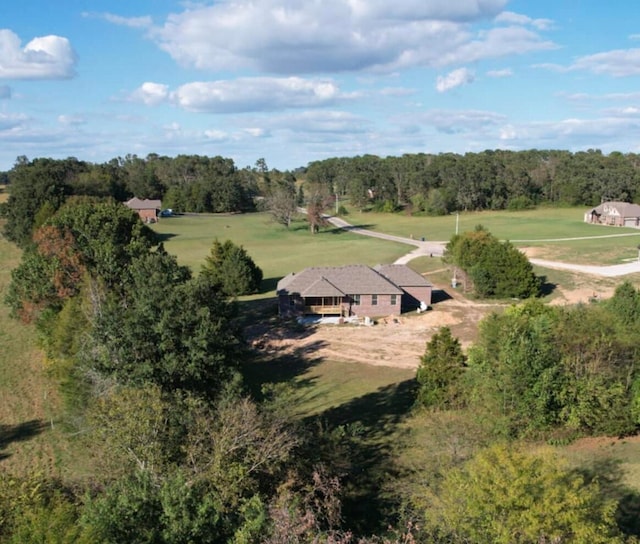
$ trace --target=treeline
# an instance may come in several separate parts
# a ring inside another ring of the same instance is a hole
[[[538,205],[597,205],[603,200],[640,201],[640,155],[615,152],[605,155],[596,150],[575,153],[557,150],[495,151],[477,153],[407,154],[400,157],[380,157],[371,155],[315,161],[293,172],[270,169],[264,159],[258,159],[253,167],[237,168],[230,158],[191,155],[169,157],[151,154],[144,158],[130,155],[101,164],[94,164],[72,158],[61,160],[19,157],[11,171],[2,174],[2,180],[11,185],[9,202],[4,212],[10,221],[6,233],[13,241],[23,241],[42,205],[55,210],[70,196],[109,196],[121,202],[131,197],[161,199],[164,207],[183,212],[233,212],[255,210],[257,205],[271,210],[278,221],[288,225],[298,205],[324,210],[335,195],[362,209],[371,208],[381,211],[405,210],[410,213],[440,215],[462,210],[507,209],[522,209]]]
[[[19,157],[14,166],[6,175],[10,186],[10,197],[3,209],[3,214],[7,219],[5,233],[9,239],[22,245],[28,242],[34,227],[41,224],[64,204],[70,196],[110,197],[121,202],[135,196],[139,198],[161,199],[164,207],[191,212],[234,212],[254,209],[254,198],[258,193],[258,172],[252,169],[238,170],[232,160],[220,157],[180,156],[173,158],[150,155],[144,159],[129,155],[103,164],[94,164],[72,158],[61,160],[38,158],[30,161],[25,157]]]
[[[334,158],[310,163],[306,171],[307,180],[327,185],[359,208],[373,206],[380,210],[393,210],[401,206],[414,213],[438,215],[465,210],[480,210],[521,209],[540,204],[553,205],[597,205],[602,199],[634,202],[640,198],[640,155],[615,152],[605,155],[596,150],[573,153],[568,151],[552,150],[507,151],[496,150],[478,153],[408,154],[398,157],[381,158],[371,155],[348,158]]]

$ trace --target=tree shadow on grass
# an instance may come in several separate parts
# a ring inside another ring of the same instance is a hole
[[[399,506],[394,498],[385,495],[381,490],[385,484],[398,476],[393,460],[393,449],[399,435],[398,426],[410,413],[414,404],[417,384],[415,380],[411,379],[380,388],[376,391],[354,399],[340,406],[329,409],[315,419],[321,419],[326,429],[338,429],[343,431],[342,445],[346,452],[341,452],[342,457],[348,456],[345,473],[342,479],[343,485],[343,511],[347,527],[359,534],[370,534],[383,531],[399,510]],[[309,423],[313,423],[313,418],[307,418]]]
[[[281,325],[282,340],[278,340],[278,331],[270,330],[268,338],[259,337],[251,342],[252,357],[242,363],[242,371],[246,385],[254,398],[265,400],[265,385],[270,388],[285,385],[295,391],[312,388],[317,378],[299,378],[324,360],[320,357],[313,354],[326,347],[327,343],[321,340],[305,344],[301,346],[293,347],[290,342],[302,339],[312,334],[315,328],[310,326],[296,330],[288,329]]]
[[[163,243],[178,235],[171,233],[155,233],[156,238],[158,242]]]
[[[540,291],[541,297],[545,297],[549,296],[557,289],[558,285],[549,281],[547,276],[539,276],[541,286]]]
[[[40,434],[45,429],[46,425],[43,420],[34,420],[36,419],[13,425],[0,424],[0,460],[7,458],[10,454],[3,453],[7,446],[15,442],[20,442],[28,440]]]
[[[625,535],[630,536],[640,537],[640,518],[637,514],[640,510],[640,492],[627,486],[624,482],[624,471],[621,460],[608,458],[595,460],[591,464],[576,471],[583,477],[585,482],[596,481],[600,488],[600,494],[605,498],[615,500],[618,504],[616,515],[617,525]]]
[[[357,225],[352,225],[345,227],[326,227],[322,232],[330,234],[342,234],[346,233],[355,229],[370,229],[376,226],[373,224],[361,224]]]

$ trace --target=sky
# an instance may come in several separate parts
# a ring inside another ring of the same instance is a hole
[[[164,0],[3,0],[0,6],[0,170],[10,170],[18,156],[72,158],[98,163],[133,153],[139,156],[193,154],[231,158],[240,169],[264,158],[269,168],[290,170],[324,158],[374,154],[383,157],[411,153],[478,152],[488,149],[553,149],[640,152],[640,10],[636,0],[352,0],[228,0],[203,2]]]

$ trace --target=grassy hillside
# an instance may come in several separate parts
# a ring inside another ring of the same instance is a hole
[[[64,434],[58,425],[60,405],[55,382],[47,375],[44,365],[43,355],[37,348],[37,340],[34,328],[10,318],[8,308],[2,303],[0,307],[0,399],[0,466],[5,470],[21,472],[28,471],[58,474],[60,470],[58,454],[66,448]],[[10,271],[20,260],[20,251],[0,236],[0,296],[3,301],[10,278]]]

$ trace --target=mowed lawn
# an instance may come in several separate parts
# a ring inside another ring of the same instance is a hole
[[[310,234],[305,221],[295,222],[290,229],[275,223],[269,214],[263,213],[229,215],[183,215],[162,219],[152,228],[163,236],[166,251],[177,256],[180,263],[191,267],[196,273],[209,253],[213,242],[216,238],[222,242],[228,239],[244,247],[256,263],[263,270],[266,289],[270,292],[274,290],[276,281],[291,272],[295,272],[310,266],[334,266],[350,264],[368,264],[389,263],[412,250],[411,246],[362,236],[331,228],[327,228],[314,235]]]
[[[640,229],[609,227],[583,223],[583,218],[587,208],[573,207],[569,208],[544,208],[522,211],[461,212],[457,218],[455,214],[439,217],[417,217],[399,213],[395,214],[351,211],[344,219],[353,224],[395,235],[435,241],[448,241],[456,231],[456,222],[459,233],[472,230],[478,225],[482,225],[498,238],[510,241],[519,247],[535,247],[539,249],[538,258],[585,264],[618,264],[638,257],[638,246],[640,242]],[[588,238],[583,240],[571,240],[571,238]]]

